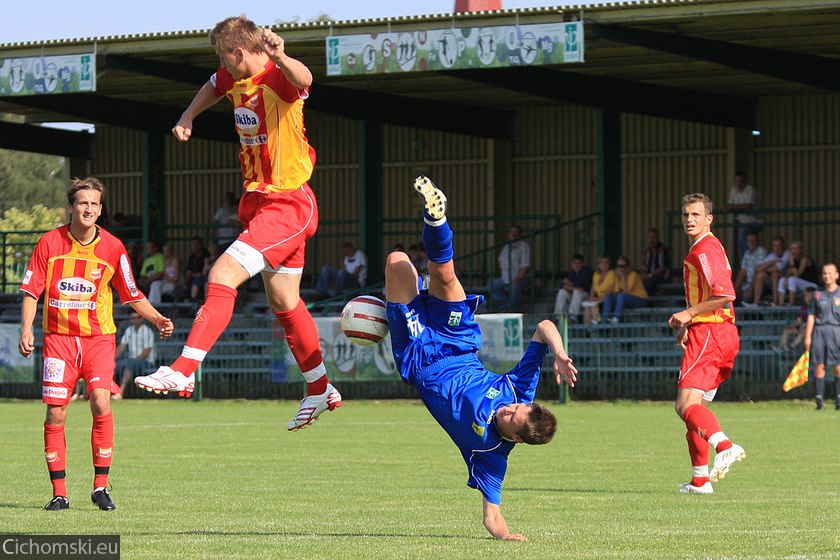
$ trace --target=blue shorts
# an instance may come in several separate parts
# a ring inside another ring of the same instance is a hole
[[[455,302],[449,302],[437,299],[424,291],[408,304],[387,302],[387,314],[391,338],[392,349],[397,367],[404,381],[408,383],[415,383],[417,375],[447,357],[478,353],[482,343],[481,333],[475,318],[476,310],[483,300],[483,296],[468,295],[466,300]]]

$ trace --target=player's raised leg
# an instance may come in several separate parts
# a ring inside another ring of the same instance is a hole
[[[414,189],[421,198],[424,208],[423,212],[424,220],[422,238],[429,261],[428,266],[430,279],[429,284],[429,294],[444,301],[462,301],[467,298],[464,289],[456,275],[453,260],[454,256],[453,239],[454,235],[446,217],[447,199],[443,192],[427,177],[421,176],[414,181]]]

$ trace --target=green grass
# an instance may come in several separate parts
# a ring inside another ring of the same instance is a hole
[[[100,512],[88,501],[92,476],[89,441],[90,415],[85,403],[71,403],[68,419],[68,484],[72,509],[60,513],[41,510],[51,494],[42,453],[43,405],[39,402],[3,401],[0,410],[0,531],[41,534],[121,534],[122,558],[331,559],[423,558],[470,559],[516,554],[528,558],[756,558],[840,558],[840,487],[838,483],[840,411],[815,412],[808,402],[713,405],[727,433],[746,448],[748,455],[709,496],[679,494],[676,487],[690,476],[683,426],[670,403],[578,403],[551,406],[560,419],[561,433],[546,447],[519,446],[512,454],[503,495],[503,511],[511,529],[529,536],[529,543],[498,542],[490,539],[481,523],[480,493],[465,486],[467,471],[454,446],[419,403],[402,401],[351,401],[304,432],[288,433],[284,427],[295,411],[295,402],[127,401],[114,403],[117,437],[111,480],[116,512]]]

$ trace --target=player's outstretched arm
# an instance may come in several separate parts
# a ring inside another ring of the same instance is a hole
[[[574,387],[577,377],[577,370],[573,364],[571,359],[567,354],[561,336],[554,323],[548,320],[543,320],[538,324],[537,329],[532,338],[532,341],[548,345],[554,356],[554,363],[553,365],[557,383],[560,384],[564,379],[570,387]]]
[[[198,91],[189,105],[185,110],[178,121],[172,129],[173,135],[180,141],[185,142],[190,139],[193,125],[193,120],[202,112],[216,104],[222,98],[216,96],[214,86],[208,81]]]
[[[130,306],[145,319],[154,325],[158,330],[161,339],[165,339],[172,335],[174,331],[174,325],[170,318],[164,316],[158,311],[154,307],[146,298],[140,301],[129,303]]]
[[[500,506],[492,503],[488,502],[486,498],[482,497],[483,503],[483,524],[494,538],[502,540],[506,540],[527,541],[527,538],[521,534],[511,534],[508,529],[507,524],[501,513]]]

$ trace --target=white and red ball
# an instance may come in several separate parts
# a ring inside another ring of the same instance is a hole
[[[341,314],[340,325],[346,337],[360,346],[369,346],[380,342],[388,335],[388,328],[386,306],[385,302],[373,296],[364,295],[353,298],[346,304]]]

